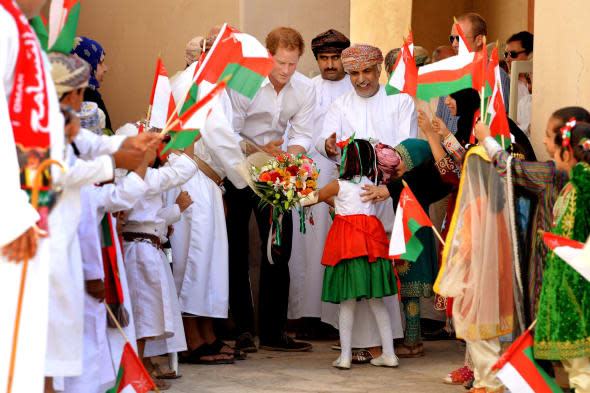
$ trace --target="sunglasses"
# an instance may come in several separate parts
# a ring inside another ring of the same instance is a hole
[[[455,40],[459,43],[460,37],[459,35],[451,35],[449,36],[449,40],[452,46],[452,44],[453,44]]]
[[[521,50],[523,51],[506,51],[504,52],[505,58],[511,57],[509,58],[515,58],[519,55],[523,53],[526,53],[526,50]]]

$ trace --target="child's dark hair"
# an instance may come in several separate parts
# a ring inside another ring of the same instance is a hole
[[[550,116],[560,121],[560,124],[554,129],[554,133],[559,134],[559,129],[567,123],[573,117],[576,121],[581,122],[585,122],[590,123],[590,113],[585,109],[581,107],[575,106],[571,106],[558,109]]]
[[[586,122],[577,122],[575,126],[571,129],[569,146],[563,146],[563,139],[562,134],[559,129],[556,132],[555,139],[555,143],[560,150],[560,156],[563,160],[563,155],[565,151],[571,149],[575,158],[578,162],[582,161],[590,164],[590,149],[585,151],[583,144],[585,140],[590,140],[590,123]]]
[[[369,141],[362,139],[356,139],[348,145],[346,156],[343,164],[343,172],[339,179],[351,180],[356,176],[365,176],[374,182],[375,178],[375,171],[376,155],[375,150]]]

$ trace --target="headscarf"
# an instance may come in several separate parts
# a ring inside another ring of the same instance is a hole
[[[191,65],[193,63],[198,60],[202,52],[202,46],[203,36],[198,36],[193,38],[186,44],[185,49],[185,53],[184,58],[187,65]]]
[[[350,46],[350,40],[343,34],[338,31],[333,29],[329,29],[328,31],[321,33],[312,39],[311,45],[312,51],[316,59],[317,59],[319,53],[324,53],[328,52],[341,53],[342,51]]]
[[[356,44],[343,50],[341,56],[344,69],[346,72],[355,71],[360,71],[375,65],[380,65],[383,61],[383,56],[381,51],[379,48],[365,44]]]
[[[98,64],[104,60],[106,53],[98,42],[86,37],[78,36],[75,40],[72,53],[74,53],[91,65],[91,74],[89,82],[90,87],[95,90],[99,88],[99,84],[96,78],[96,72]]]
[[[393,72],[394,67],[398,57],[401,50],[400,48],[395,48],[391,50],[390,50],[385,57],[385,66],[387,71],[389,72],[389,71]]]
[[[414,51],[415,63],[418,67],[429,63],[430,59],[429,54],[427,50],[421,46],[416,46],[415,44],[414,49]]]
[[[405,140],[395,147],[394,148],[399,154],[405,165],[407,172],[418,166],[430,158],[432,158],[432,151],[427,141],[411,138]]]
[[[480,102],[479,93],[475,90],[471,88],[464,89],[449,95],[456,101],[457,114],[455,115],[459,117],[457,124],[457,132],[455,135],[457,139],[462,146],[465,146],[469,141],[473,126],[475,112],[480,108]]]
[[[57,94],[60,97],[69,92],[88,86],[90,75],[90,65],[75,55],[67,55],[57,52],[53,52],[48,55],[52,66],[51,71],[52,78],[56,87]]]
[[[376,155],[377,159],[377,167],[382,179],[380,179],[383,184],[387,184],[390,180],[394,178],[396,171],[395,169],[399,164],[401,160],[399,153],[395,149],[390,146],[385,144],[379,143],[375,148]]]

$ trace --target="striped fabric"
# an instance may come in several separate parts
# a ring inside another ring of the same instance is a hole
[[[568,180],[566,172],[557,170],[553,161],[543,162],[529,162],[513,158],[511,165],[513,169],[513,182],[538,196],[538,203],[533,224],[532,233],[536,234],[538,230],[549,231],[551,226],[553,207],[561,189],[565,186]],[[547,258],[548,250],[543,241],[541,236],[534,236],[528,270],[528,295],[531,302],[531,308],[529,312],[531,320],[535,320],[541,287],[544,265]],[[506,177],[508,153],[504,150],[499,150],[493,157],[492,163],[502,177]]]

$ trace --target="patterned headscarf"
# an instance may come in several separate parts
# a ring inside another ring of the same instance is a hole
[[[418,166],[430,158],[432,158],[431,148],[427,142],[423,140],[410,138],[405,140],[395,147],[394,148],[400,155],[405,165],[407,172]]]
[[[59,98],[60,97],[69,92],[88,86],[90,75],[90,68],[89,64],[75,55],[67,55],[57,52],[51,52],[48,56],[52,66],[51,73]]]
[[[316,59],[317,59],[319,53],[324,53],[328,52],[341,53],[342,51],[350,46],[350,41],[345,35],[334,29],[331,29],[327,31],[319,34],[319,35],[312,39],[311,45],[312,51]]]
[[[99,84],[96,78],[96,72],[98,64],[104,60],[106,53],[103,49],[102,46],[92,39],[86,37],[78,36],[75,40],[72,53],[74,53],[91,65],[91,76],[89,82],[89,86],[95,90],[99,88]]]
[[[376,47],[364,44],[356,44],[343,51],[341,56],[344,69],[346,72],[355,71],[360,71],[375,65],[380,65],[383,61],[383,56],[381,50]]]

